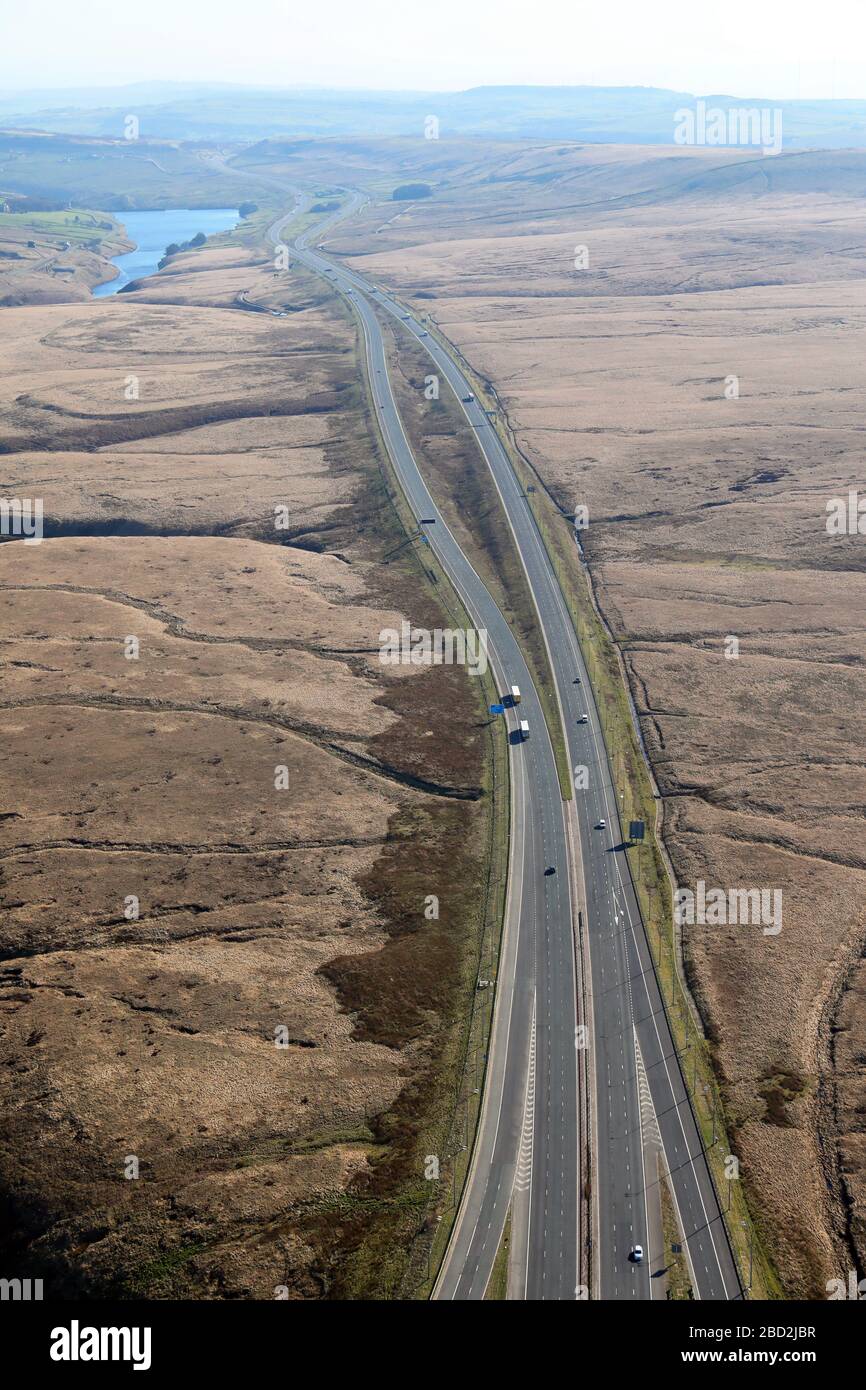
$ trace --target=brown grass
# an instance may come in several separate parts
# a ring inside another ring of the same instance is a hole
[[[788,1295],[822,1296],[825,1281],[863,1256],[862,1090],[854,1061],[864,1049],[860,975],[864,935],[861,734],[863,643],[858,618],[863,567],[862,537],[828,538],[824,504],[858,484],[856,344],[863,328],[862,255],[852,234],[864,217],[851,176],[863,172],[863,154],[791,156],[717,177],[708,151],[693,154],[687,179],[675,153],[584,150],[530,150],[486,183],[478,165],[396,221],[375,204],[337,243],[356,265],[423,307],[495,391],[524,454],[561,513],[589,505],[586,553],[599,602],[623,653],[646,744],[663,795],[665,839],[679,882],[782,888],[785,926],[778,939],[747,929],[688,931],[684,945],[689,979],[704,1016],[750,1203]],[[588,273],[574,270],[574,249],[583,242],[591,253]],[[740,637],[739,660],[724,660],[724,638]],[[801,1079],[793,1093],[770,1084],[779,1075]],[[739,377],[739,400],[725,397],[725,380]],[[536,188],[523,177],[530,168],[550,175]],[[832,1041],[843,1017],[841,1046]]]
[[[421,1180],[417,1154],[450,1128],[484,908],[488,775],[483,704],[459,670],[389,670],[378,663],[378,631],[407,617],[426,626],[446,626],[415,556],[391,554],[403,536],[383,485],[356,375],[355,341],[344,312],[297,278],[277,291],[294,312],[284,321],[229,308],[239,279],[263,297],[278,293],[267,274],[232,250],[157,294],[17,315],[24,341],[6,353],[9,387],[0,408],[17,452],[7,458],[16,491],[44,495],[54,537],[39,546],[0,545],[0,582],[4,587],[4,726],[2,1051],[9,1122],[0,1155],[11,1255],[58,1294],[270,1298],[280,1283],[295,1297],[382,1295],[404,1279],[412,1239],[435,1194]],[[141,374],[142,398],[127,410],[121,388],[127,368]],[[422,890],[441,894],[441,921],[424,920]],[[273,505],[290,502],[291,530],[274,534]],[[276,765],[289,767],[289,792],[273,789]],[[122,1176],[127,1154],[141,1160],[138,1182]],[[129,633],[141,641],[138,661],[122,656]],[[140,897],[139,919],[123,915],[128,894]],[[276,1026],[286,1026],[288,1048],[273,1046]]]

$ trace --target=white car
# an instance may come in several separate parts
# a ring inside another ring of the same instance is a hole
[[[632,1263],[639,1264],[643,1261],[643,1250],[641,1245],[635,1245],[630,1252],[629,1258]]]
[[[584,713],[578,718],[577,722],[580,724],[584,724],[588,722],[588,715]]]
[[[603,818],[598,821],[596,828],[598,829],[606,829],[606,820]]]

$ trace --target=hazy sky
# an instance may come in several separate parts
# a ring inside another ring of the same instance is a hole
[[[393,88],[450,89],[501,83],[647,85],[739,95],[866,97],[866,0],[665,0],[312,0],[107,0],[39,0],[28,5],[17,0],[0,0],[0,84],[4,89],[118,83],[148,79],[207,80],[285,85],[306,84]]]

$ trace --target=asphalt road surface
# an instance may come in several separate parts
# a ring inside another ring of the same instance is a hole
[[[437,519],[424,531],[477,627],[487,628],[493,666],[504,692],[516,683],[524,696],[518,714],[530,722],[530,741],[511,747],[513,820],[509,907],[500,965],[485,1097],[469,1182],[435,1294],[439,1298],[478,1299],[484,1295],[512,1196],[525,1116],[531,1121],[525,1275],[521,1294],[528,1299],[573,1299],[578,1296],[579,1242],[579,1200],[576,976],[574,954],[577,901],[582,899],[593,999],[590,1074],[595,1078],[593,1294],[606,1299],[649,1299],[665,1262],[665,1251],[652,1248],[660,1199],[656,1173],[646,1166],[637,1055],[641,1057],[651,1104],[644,1098],[644,1123],[654,1115],[667,1158],[696,1297],[723,1300],[743,1294],[661,999],[619,829],[617,801],[587,672],[565,603],[532,513],[509,459],[459,366],[405,306],[305,241],[324,236],[326,222],[294,243],[293,255],[353,298],[363,328],[373,398],[391,460],[416,516]],[[587,768],[589,784],[564,803],[541,707],[519,647],[495,604],[452,536],[434,503],[406,438],[388,379],[383,341],[374,306],[399,320],[428,352],[439,376],[453,388],[495,480],[527,574],[550,656],[572,769]],[[644,1246],[645,1262],[634,1265],[628,1255],[636,1244]],[[575,865],[569,861],[570,830],[580,850]],[[286,218],[270,228],[276,243]]]

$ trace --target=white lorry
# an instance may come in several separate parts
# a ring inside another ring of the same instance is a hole
[[[518,686],[512,685],[510,689],[511,705],[515,706],[521,703],[521,694]]]
[[[526,741],[529,737],[529,724],[527,720],[521,720],[519,726],[519,732],[521,741]]]

